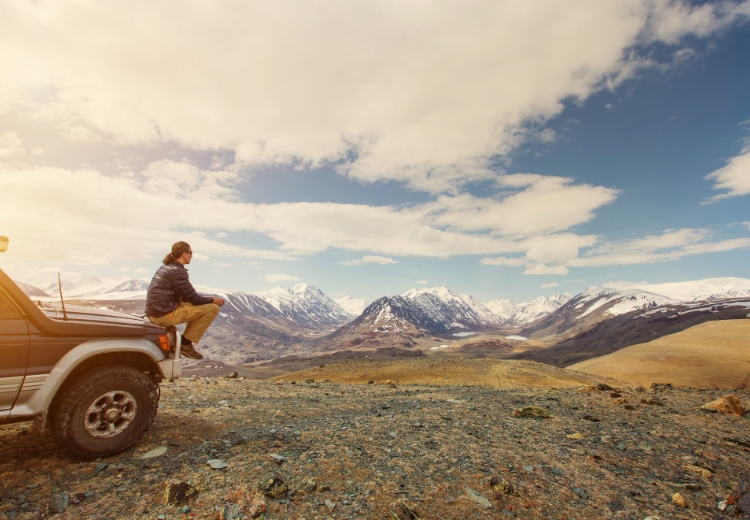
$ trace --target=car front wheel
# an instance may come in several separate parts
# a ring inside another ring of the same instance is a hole
[[[128,448],[138,441],[152,423],[158,408],[158,395],[156,385],[141,371],[129,366],[105,366],[92,369],[79,377],[58,396],[50,414],[50,425],[54,436],[59,445],[78,458],[89,459],[114,455]]]

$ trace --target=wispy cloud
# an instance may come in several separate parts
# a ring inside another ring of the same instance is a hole
[[[551,282],[549,283],[543,284],[538,287],[543,288],[549,288],[558,287],[559,285],[559,284],[555,282]]]
[[[428,280],[418,280],[414,283],[422,285],[426,285],[430,283],[429,282]]]
[[[264,276],[264,280],[270,283],[282,281],[299,281],[299,278],[296,276],[285,274],[269,274]]]
[[[725,166],[704,177],[708,180],[714,181],[714,189],[719,190],[726,190],[725,193],[718,194],[709,198],[705,203],[711,203],[727,198],[746,195],[750,195],[750,146],[740,155],[736,156],[729,160]]]
[[[342,261],[341,264],[347,266],[355,266],[362,265],[370,263],[375,263],[383,265],[390,264],[395,264],[399,262],[391,258],[381,256],[373,255],[364,255],[361,259],[346,261]]]

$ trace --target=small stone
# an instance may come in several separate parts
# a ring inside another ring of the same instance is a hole
[[[710,478],[714,475],[713,474],[710,470],[692,465],[687,465],[682,467],[687,470],[699,474],[706,478]]]
[[[612,444],[613,442],[613,438],[609,435],[604,435],[600,437],[600,442],[604,444]]]
[[[165,503],[169,505],[178,505],[183,504],[192,498],[198,495],[199,491],[189,484],[175,479],[173,479],[167,486],[165,492]]]
[[[523,469],[528,473],[532,473],[534,470],[534,466],[530,465],[525,465],[527,466],[523,466]]]
[[[351,480],[346,480],[345,483],[347,491],[347,493],[352,495],[356,494],[358,490],[357,486],[355,482]]]
[[[258,490],[263,494],[271,498],[279,498],[286,494],[289,489],[287,484],[280,478],[274,475],[269,475],[261,480],[258,484]]]
[[[519,409],[514,412],[514,416],[524,418],[550,418],[550,414],[548,410],[544,408],[536,406],[530,406]]]
[[[218,459],[213,459],[206,461],[210,468],[216,470],[223,469],[229,466],[228,465],[228,464]]]
[[[307,493],[311,493],[317,490],[317,484],[314,479],[310,478],[308,478],[304,483],[304,491]]]
[[[501,477],[493,476],[490,480],[489,484],[491,489],[497,494],[503,494],[520,495],[520,489],[516,485],[509,481]],[[530,468],[533,470],[533,467]]]
[[[272,461],[279,465],[281,465],[286,459],[286,458],[278,454],[272,453],[267,456],[272,460]]]
[[[141,456],[141,459],[147,459],[157,457],[165,454],[168,450],[167,446],[161,446],[159,447],[154,449],[148,452]]]
[[[584,439],[584,436],[579,432],[575,432],[577,433],[567,435],[565,436],[569,439],[579,440]]]
[[[726,414],[730,414],[742,416],[745,411],[740,399],[736,394],[728,394],[714,401],[708,403],[701,406],[701,410],[712,412],[717,412]]]
[[[589,496],[583,488],[577,487],[573,488],[573,492],[581,498],[585,500],[589,498]]]
[[[324,503],[329,510],[329,511],[333,511],[335,509],[336,505],[336,504],[329,499],[325,499]]]
[[[225,378],[230,379],[234,379],[238,378],[238,374],[236,371],[232,371],[232,372],[225,376]]]
[[[655,397],[649,396],[650,397],[646,397],[642,398],[640,402],[643,404],[657,406],[663,406],[663,402],[662,401]]]
[[[388,520],[420,520],[420,518],[416,511],[406,502],[402,498],[389,504],[389,513]]]
[[[314,378],[307,378],[302,381],[305,384],[314,384]]]
[[[718,502],[717,507],[719,510],[723,511],[727,508],[728,502],[727,500],[723,500]]]
[[[190,513],[191,509],[190,506],[186,505],[177,509],[177,513],[180,514],[186,514]]]
[[[235,504],[229,504],[224,506],[219,509],[219,520],[241,520],[244,516],[241,511],[240,505]]]
[[[679,493],[676,493],[672,495],[672,503],[679,507],[685,508],[687,507],[687,503],[684,497]]]
[[[63,493],[52,497],[48,505],[50,514],[59,514],[65,512],[70,503],[71,499],[71,495],[68,493]]]
[[[472,500],[479,504],[488,509],[493,507],[491,502],[476,491],[469,487],[465,487],[466,492]]]

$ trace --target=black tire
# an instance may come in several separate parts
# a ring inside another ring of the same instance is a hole
[[[139,440],[152,423],[157,411],[159,398],[156,385],[141,371],[129,366],[102,366],[87,371],[58,395],[50,412],[50,424],[53,435],[60,446],[77,458],[90,459],[109,456],[122,452]]]

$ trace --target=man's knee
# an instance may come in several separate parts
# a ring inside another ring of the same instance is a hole
[[[212,317],[216,317],[219,314],[220,310],[220,306],[214,303],[210,303],[212,304],[207,304],[209,308],[209,312],[206,313]]]

